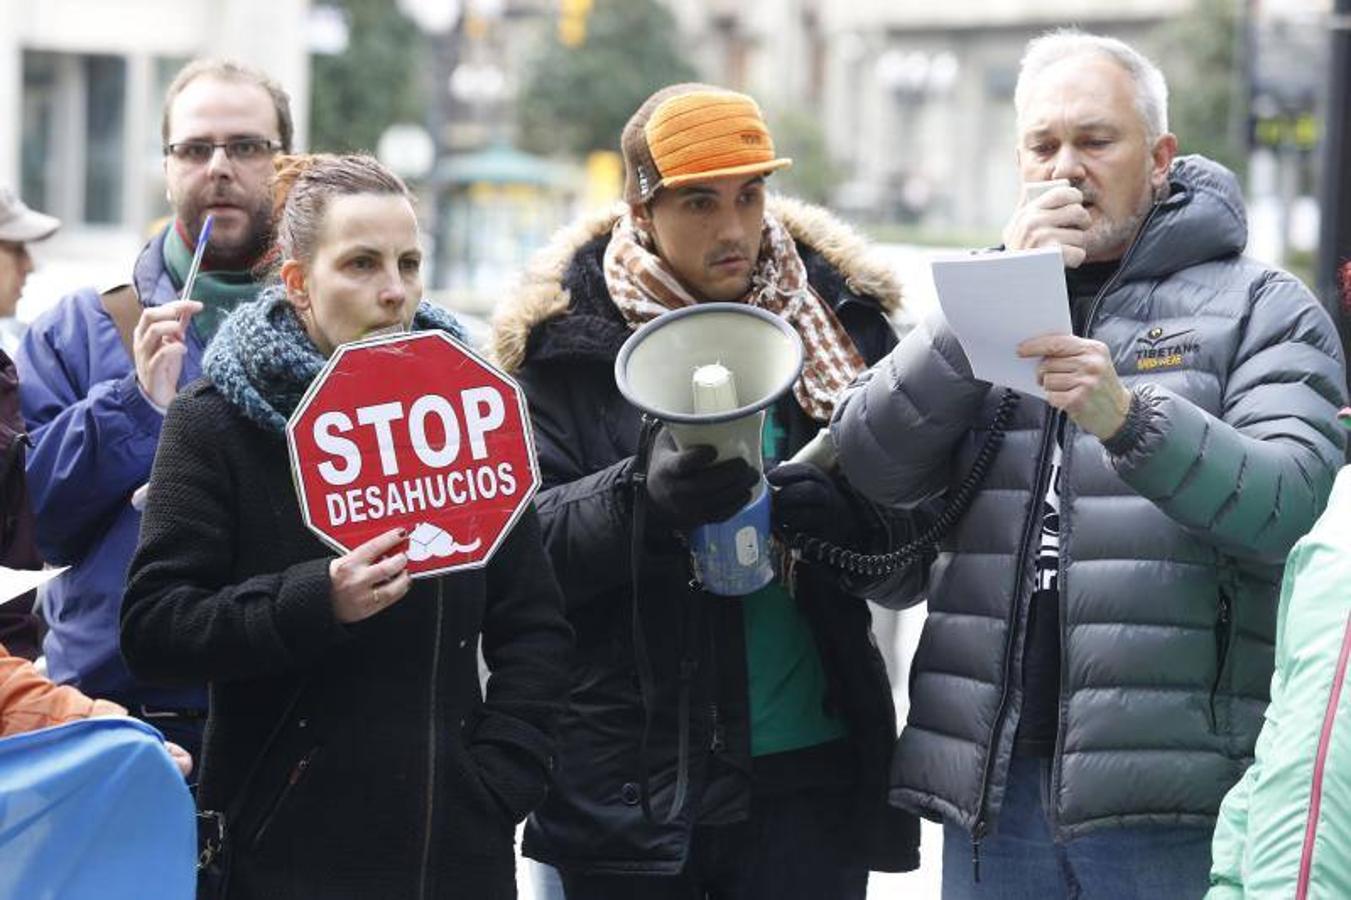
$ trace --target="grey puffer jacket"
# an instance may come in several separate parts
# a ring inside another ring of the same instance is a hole
[[[1333,418],[1346,393],[1338,335],[1327,313],[1295,278],[1239,255],[1247,240],[1244,210],[1234,176],[1207,159],[1185,156],[1173,166],[1171,195],[1156,206],[1086,320],[1086,334],[1107,344],[1122,381],[1136,399],[1110,454],[1098,439],[1066,423],[1062,485],[1060,598],[1061,654],[1060,725],[1051,783],[1054,834],[1062,841],[1108,826],[1212,825],[1221,799],[1250,762],[1268,697],[1281,560],[1326,504],[1345,441]],[[1039,520],[1053,446],[1053,411],[1040,400],[1024,396],[982,488],[931,566],[929,611],[912,670],[909,719],[893,754],[892,803],[967,828],[978,842],[998,817],[1021,708],[1022,660]],[[918,328],[850,390],[831,424],[843,471],[858,489],[882,502],[911,506],[959,483],[984,439],[1002,390],[975,379],[955,338],[941,323]]]

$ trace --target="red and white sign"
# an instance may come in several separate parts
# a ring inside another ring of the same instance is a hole
[[[409,575],[422,577],[486,565],[541,484],[523,391],[512,379],[443,332],[433,331],[376,338],[339,347],[307,392],[286,426],[293,473],[306,525],[328,544],[343,553],[392,528],[408,529]]]

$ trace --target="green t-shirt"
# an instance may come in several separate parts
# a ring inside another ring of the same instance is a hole
[[[848,732],[843,722],[825,711],[826,677],[816,641],[806,617],[784,585],[777,580],[742,599],[749,695],[751,751],[753,757],[810,747],[843,737]],[[767,469],[782,457],[784,432],[776,420],[774,407],[769,408],[763,432],[763,452]]]
[[[826,686],[825,673],[812,631],[794,599],[782,585],[775,582],[742,599],[747,658],[750,716],[751,753],[753,757],[810,747],[843,737],[846,733],[845,723],[825,712],[824,705]]]

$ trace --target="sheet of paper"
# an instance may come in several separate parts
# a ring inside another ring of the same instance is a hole
[[[70,567],[51,568],[42,570],[17,570],[0,566],[0,606],[57,577]]]
[[[1072,334],[1072,330],[1062,256],[1058,247],[1021,251],[1004,251],[938,258],[930,263],[941,311],[963,347],[976,377],[1033,395],[1044,396],[1044,391],[1036,384],[1036,367],[1040,360],[1019,358],[1015,349],[1024,339],[1051,334]]]

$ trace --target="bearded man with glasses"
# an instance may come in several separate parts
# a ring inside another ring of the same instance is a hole
[[[88,287],[67,296],[32,324],[17,354],[22,411],[33,442],[26,465],[39,547],[47,561],[72,568],[50,585],[44,601],[50,628],[44,644],[50,675],[94,697],[116,701],[197,756],[207,706],[203,686],[160,687],[136,682],[128,672],[118,651],[118,620],[127,567],[139,532],[141,498],[158,442],[163,415],[180,388],[198,377],[203,350],[234,305],[257,294],[254,269],[271,240],[273,155],[291,149],[293,127],[288,94],[263,72],[228,60],[196,60],[180,71],[167,91],[162,120],[165,177],[174,219],[141,250],[128,284],[102,291]],[[191,298],[181,296],[196,244],[209,214],[215,219]]]

